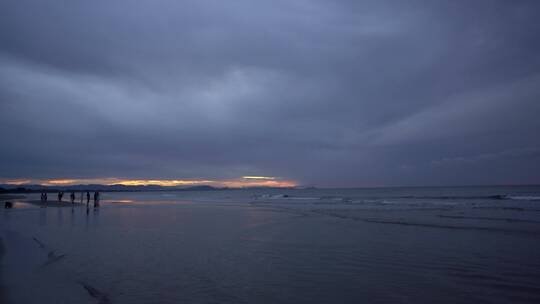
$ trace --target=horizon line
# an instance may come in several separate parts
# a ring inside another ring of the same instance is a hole
[[[209,187],[217,189],[232,189],[255,188],[276,188],[299,189],[373,189],[396,188],[447,188],[470,187],[540,187],[540,184],[519,183],[511,184],[485,184],[453,185],[392,185],[370,186],[325,186],[303,185],[298,184],[294,185],[283,185],[259,184],[255,183],[246,185],[227,186],[225,185],[221,186],[208,183],[180,184],[176,185],[146,184],[107,183],[95,183],[53,184],[28,183],[20,184],[8,183],[0,182],[0,186],[8,186],[12,188],[24,188],[24,186],[37,186],[49,188],[54,188],[86,186],[99,186],[108,187],[121,186],[130,188],[143,187],[155,187],[181,189],[185,189],[201,187]]]
[[[112,177],[94,178],[54,178],[50,179],[34,178],[0,178],[0,184],[12,186],[38,185],[41,186],[54,186],[59,187],[63,186],[84,185],[97,185],[110,186],[114,185],[133,186],[155,186],[172,187],[191,186],[206,185],[216,187],[230,187],[234,188],[263,186],[276,187],[295,187],[299,185],[297,181],[286,179],[280,177],[247,175],[236,178],[222,179],[195,178],[183,179],[136,179]]]

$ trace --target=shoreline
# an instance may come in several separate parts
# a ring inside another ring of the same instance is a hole
[[[26,197],[25,195],[21,195],[5,194],[0,194],[0,201],[8,200],[21,199],[25,199]]]
[[[0,202],[2,206],[0,207],[4,208],[4,203],[10,202],[15,205],[11,208],[15,208],[18,203],[22,204],[26,204],[36,206],[43,208],[50,207],[81,207],[87,205],[86,203],[80,203],[80,201],[73,203],[69,201],[64,201],[60,202],[56,200],[49,200],[45,202],[38,200],[29,199],[24,196],[20,196],[0,195]],[[93,205],[93,200],[88,205]]]
[[[3,273],[3,265],[4,255],[5,249],[2,237],[0,235],[0,301],[3,303],[7,303],[7,297],[5,293],[5,291],[3,279],[4,274]]]
[[[38,206],[43,208],[50,207],[82,207],[87,205],[86,203],[82,203],[78,202],[73,203],[66,201],[58,202],[60,201],[51,201],[43,202],[39,200],[20,200],[18,202]],[[93,204],[93,201],[88,204],[89,206]],[[13,202],[17,203],[17,201]]]
[[[5,203],[10,202],[15,204],[20,203],[38,206],[43,208],[48,207],[78,207],[87,205],[87,203],[81,203],[80,200],[76,200],[73,204],[69,201],[64,201],[60,202],[57,200],[49,200],[45,202],[38,200],[32,199],[28,199],[28,197],[24,195],[0,194],[0,202],[2,205],[1,207],[3,207]],[[93,201],[89,201],[88,205],[93,205]]]

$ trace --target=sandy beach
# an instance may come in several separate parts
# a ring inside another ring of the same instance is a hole
[[[29,207],[25,205],[31,205],[41,207],[79,207],[86,206],[86,199],[81,203],[79,195],[73,204],[71,201],[64,199],[63,201],[59,201],[55,199],[48,199],[47,201],[43,201],[34,198],[40,194],[33,193],[28,195],[0,194],[0,200],[3,208],[5,202],[10,202],[14,204],[14,208]],[[49,193],[49,197],[56,197],[56,193]],[[93,206],[93,200],[89,201],[89,206]]]
[[[79,281],[67,280],[54,269],[55,264],[66,258],[66,253],[59,253],[57,249],[50,247],[35,236],[28,234],[22,234],[17,230],[2,229],[0,237],[0,299],[5,303],[108,303],[107,298],[102,295],[94,288],[84,282]],[[34,198],[36,194],[23,195],[1,194],[0,199],[2,206],[8,201],[13,203],[13,210],[22,212],[45,208],[60,209],[71,207],[72,210],[87,206],[86,204],[54,201],[43,202]],[[8,220],[10,209],[3,213],[3,221]],[[29,288],[32,292],[28,292]]]
[[[0,194],[0,202],[8,201],[10,200],[21,199],[25,199],[26,196],[22,195],[10,194]]]
[[[436,1],[356,1],[292,0],[84,1],[0,0],[0,304],[112,303],[117,304],[320,304],[339,303],[475,304],[540,303],[540,21],[540,0]]]
[[[55,264],[60,262],[67,256],[48,246],[36,238],[31,238],[13,231],[2,231],[2,242],[4,245],[4,255],[2,261],[1,274],[3,286],[0,296],[5,303],[96,303],[81,286],[79,283],[66,279],[63,274],[58,272],[55,268]]]
[[[0,299],[2,302],[3,303],[7,303],[6,292],[4,288],[3,279],[4,278],[3,271],[3,266],[4,262],[3,259],[5,254],[5,250],[4,245],[2,238],[0,238]]]
[[[495,199],[481,192],[462,199],[444,194],[438,199],[416,197],[425,193],[394,194],[313,190],[309,191],[291,190],[285,194],[279,192],[233,191],[166,193],[105,193],[101,208],[41,208],[33,203],[8,210],[2,209],[0,231],[6,249],[3,261],[3,280],[9,288],[4,294],[9,303],[42,303],[41,298],[55,304],[64,301],[88,303],[326,303],[390,302],[439,303],[536,303],[540,298],[540,265],[537,258],[540,221],[537,202],[526,196],[517,196],[513,199]],[[30,294],[25,292],[29,286],[37,291]],[[36,202],[30,194],[28,201]]]

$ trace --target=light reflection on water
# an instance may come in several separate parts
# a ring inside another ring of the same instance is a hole
[[[317,303],[342,302],[475,303],[479,302],[502,303],[535,303],[540,299],[539,225],[534,222],[540,215],[534,202],[497,201],[488,199],[440,201],[405,198],[386,203],[387,198],[372,198],[364,203],[351,203],[347,200],[293,199],[286,197],[256,196],[260,193],[223,192],[206,194],[104,194],[101,208],[86,208],[85,204],[76,206],[3,210],[1,227],[7,246],[15,244],[4,236],[15,230],[39,252],[31,238],[37,238],[57,254],[67,254],[64,259],[40,270],[40,274],[62,279],[74,289],[85,290],[76,282],[85,282],[106,295],[111,303],[175,303],[180,302],[203,303]],[[493,219],[527,219],[531,222],[510,221]],[[51,288],[51,292],[62,293],[64,289]],[[83,292],[73,297],[88,297],[88,293]],[[304,197],[316,197],[312,192]],[[438,217],[442,214],[455,217]]]

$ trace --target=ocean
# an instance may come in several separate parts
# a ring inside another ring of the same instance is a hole
[[[0,298],[1,303],[540,303],[540,186],[514,187],[377,188],[367,189],[276,189],[164,192],[103,193],[100,208],[81,204],[43,208],[25,202],[40,199],[38,194],[15,200],[15,208],[0,210],[1,265]]]

